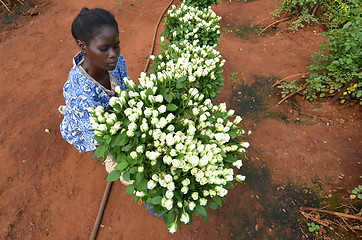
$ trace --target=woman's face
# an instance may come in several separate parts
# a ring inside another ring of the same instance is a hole
[[[101,33],[92,39],[86,47],[85,45],[85,50],[84,55],[88,65],[88,68],[92,68],[94,70],[104,70],[111,71],[115,69],[117,64],[118,58],[120,54],[120,46],[119,35],[115,28],[111,26],[103,26],[99,32]]]

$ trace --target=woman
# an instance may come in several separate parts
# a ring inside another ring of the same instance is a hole
[[[64,113],[64,118],[60,127],[61,133],[64,139],[76,147],[79,152],[91,152],[94,160],[94,151],[99,143],[94,138],[94,132],[89,121],[89,114],[87,110],[90,107],[95,108],[100,105],[106,109],[110,109],[109,102],[110,97],[115,95],[115,87],[118,86],[123,90],[128,89],[123,80],[127,76],[128,77],[126,64],[123,57],[120,53],[120,46],[118,25],[113,15],[109,12],[103,9],[98,8],[94,9],[83,8],[73,22],[71,29],[72,34],[77,44],[81,51],[73,58],[73,67],[70,71],[68,79],[65,84],[63,90],[66,105]]]

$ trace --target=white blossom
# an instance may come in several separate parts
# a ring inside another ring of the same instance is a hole
[[[236,174],[235,180],[241,182],[241,181],[245,181],[246,177],[247,176],[237,175]]]

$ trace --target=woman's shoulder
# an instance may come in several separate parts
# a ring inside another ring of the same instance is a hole
[[[123,71],[127,69],[125,60],[122,54],[119,55],[121,56],[119,56],[116,69],[120,70],[118,71]]]

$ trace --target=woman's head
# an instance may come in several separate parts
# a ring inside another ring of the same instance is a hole
[[[76,18],[74,20],[72,24],[72,34],[84,55],[86,67],[90,72],[108,70],[108,71],[113,70],[116,66],[118,58],[120,54],[120,46],[118,25],[113,15],[104,9],[93,9],[83,8]]]
[[[78,15],[74,20],[72,24],[71,29],[72,34],[76,41],[80,40],[81,41],[88,45],[93,38],[101,34],[102,27],[107,26],[114,27],[117,33],[119,33],[118,24],[113,14],[112,14],[106,10],[98,8],[93,9],[83,8]]]

